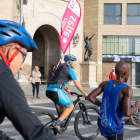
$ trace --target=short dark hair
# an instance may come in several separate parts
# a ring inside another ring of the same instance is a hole
[[[9,48],[14,45],[10,45],[11,44],[7,45],[9,44],[0,46],[4,52],[8,49],[6,48]],[[17,47],[19,47],[19,45],[15,45]],[[1,53],[0,55],[1,57]]]

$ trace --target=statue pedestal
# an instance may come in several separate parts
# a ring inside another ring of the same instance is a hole
[[[98,86],[96,82],[96,63],[92,61],[93,62],[89,61],[86,61],[88,62],[83,62],[79,65],[81,65],[81,77],[80,81],[82,82],[80,82],[82,85],[83,86],[96,88]]]

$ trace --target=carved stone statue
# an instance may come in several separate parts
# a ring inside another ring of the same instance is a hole
[[[92,35],[91,38],[88,38],[88,36],[85,37],[85,32],[84,35],[84,40],[86,45],[85,46],[86,51],[85,49],[84,61],[92,61],[90,58],[92,54],[93,49],[92,44],[91,42],[90,42],[93,37],[95,34]],[[86,54],[88,52],[87,56],[86,58]]]

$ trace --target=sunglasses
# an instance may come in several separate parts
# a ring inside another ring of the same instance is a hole
[[[22,62],[23,64],[26,58],[27,54],[27,53],[21,49],[17,47],[14,48],[16,49],[22,53],[23,55],[23,62]]]

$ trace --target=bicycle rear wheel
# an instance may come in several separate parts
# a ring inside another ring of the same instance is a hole
[[[88,106],[87,105],[86,110],[80,110],[77,115],[75,121],[74,126],[76,135],[80,138],[78,139],[85,140],[92,140],[97,137],[100,132],[99,128],[98,127],[97,122],[99,111],[99,109],[97,107],[93,106]],[[87,116],[86,114],[87,111]]]
[[[127,124],[131,121],[131,116],[129,117],[124,117],[124,123]],[[133,107],[131,104],[131,109]]]
[[[131,118],[130,116],[132,122],[136,127],[140,127],[140,110],[139,108],[137,113],[136,111],[132,116],[131,114]]]
[[[127,124],[129,123],[130,119],[130,117],[124,117],[124,123]]]
[[[52,113],[48,112],[40,111],[42,112],[36,112],[35,114],[39,119],[45,126],[46,127],[51,130],[51,132],[55,135],[57,135],[57,133],[56,129],[51,126],[52,122],[57,119],[55,117]]]

